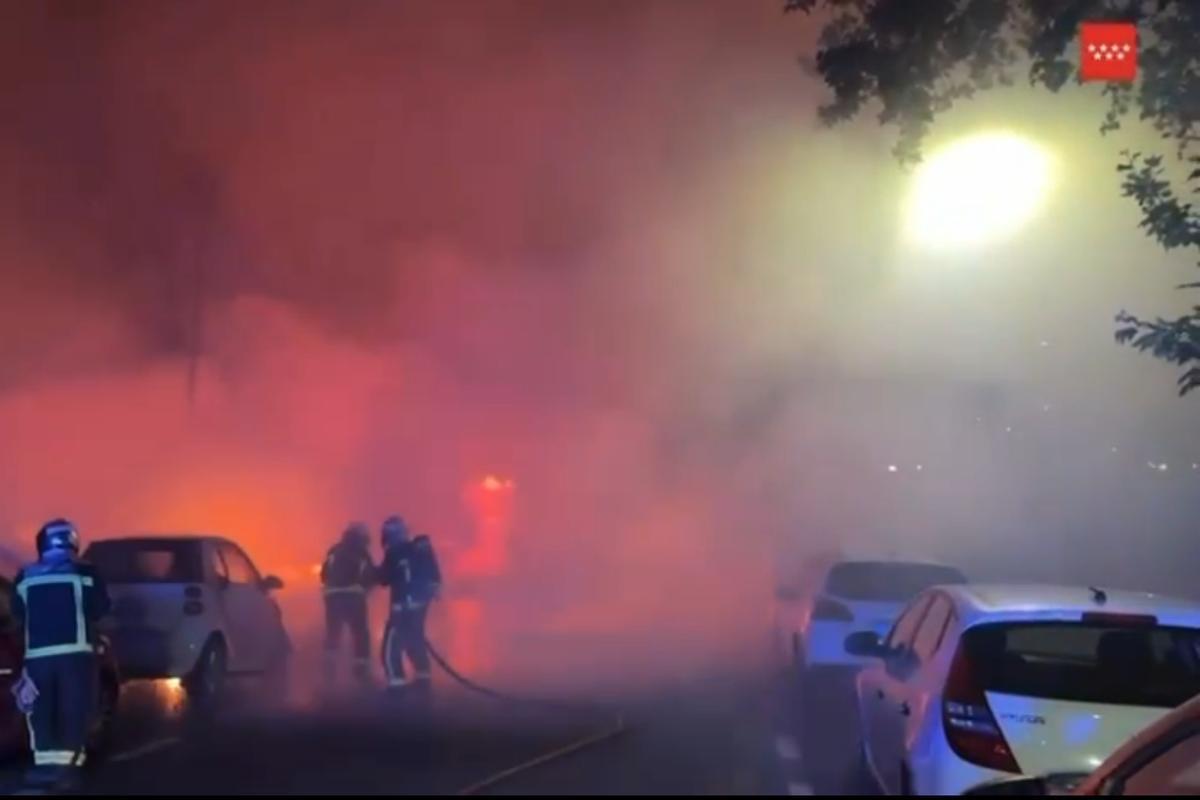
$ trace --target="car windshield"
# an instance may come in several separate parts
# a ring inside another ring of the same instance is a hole
[[[1049,699],[1120,705],[1173,708],[1200,692],[1200,629],[1155,626],[1131,627],[1116,624],[1052,623],[988,624],[968,630],[962,641],[978,680],[985,691]]]
[[[885,562],[851,562],[835,565],[829,574],[825,587],[827,593],[847,600],[885,602],[905,602],[930,586],[963,583],[967,580],[961,572],[953,568],[935,565]]]
[[[105,580],[112,584],[131,583],[173,583],[200,582],[203,578],[199,543],[192,541],[153,540],[112,540],[97,542],[87,550],[85,558],[90,561]]]

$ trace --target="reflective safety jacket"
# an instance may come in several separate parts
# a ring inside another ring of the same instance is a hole
[[[397,611],[406,608],[418,608],[427,605],[436,595],[441,583],[441,574],[439,564],[428,536],[421,535],[408,542],[398,543],[388,548],[379,571],[380,583],[390,588],[392,609]]]
[[[369,553],[365,548],[352,543],[340,542],[329,550],[321,569],[321,580],[325,596],[340,594],[364,594],[377,583],[376,570]]]
[[[90,564],[78,560],[65,551],[49,551],[42,559],[20,571],[14,580],[11,602],[14,618],[23,625],[25,633],[25,660],[72,654],[93,652],[96,640],[95,625],[110,609],[110,599],[103,581]]]

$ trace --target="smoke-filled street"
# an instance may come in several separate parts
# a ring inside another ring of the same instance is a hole
[[[0,787],[35,794],[802,794],[866,789],[901,795],[1091,786],[1200,793],[1187,770],[1140,770],[1129,752],[1158,746],[1199,718],[1200,614],[1195,535],[1200,514],[1200,309],[1197,300],[1200,92],[1195,69],[1200,3],[1012,0],[50,0],[0,3]]]
[[[527,703],[499,702],[441,686],[432,703],[410,698],[390,705],[373,696],[306,713],[245,709],[206,722],[140,716],[128,720],[109,762],[96,768],[89,792],[99,794],[441,794],[666,793],[779,793],[787,789],[770,724],[771,697],[757,675],[727,674],[664,687],[650,695],[625,697],[617,714],[580,708],[544,709]]]

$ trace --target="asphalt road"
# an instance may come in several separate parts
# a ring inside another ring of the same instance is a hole
[[[281,794],[485,794],[631,794],[772,795],[838,791],[847,760],[844,702],[833,688],[816,696],[821,717],[804,726],[794,712],[801,707],[788,682],[764,666],[735,673],[696,675],[608,698],[603,707],[550,707],[498,701],[462,690],[442,675],[429,695],[410,693],[398,700],[388,700],[380,691],[302,708],[278,708],[259,701],[253,684],[243,685],[220,715],[209,720],[172,705],[146,687],[127,692],[116,740],[108,759],[90,771],[84,793],[100,795]],[[4,788],[15,789],[20,775],[9,772]]]

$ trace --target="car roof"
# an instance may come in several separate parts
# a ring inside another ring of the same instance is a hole
[[[841,556],[825,561],[816,562],[815,568],[822,572],[827,573],[838,567],[847,566],[861,566],[882,568],[895,567],[921,567],[952,570],[962,572],[958,567],[937,561],[917,558],[905,558],[886,556],[872,556],[854,557]]]
[[[137,535],[124,536],[93,540],[92,545],[101,544],[128,543],[142,544],[183,542],[187,543],[210,542],[224,542],[228,540],[221,536],[202,534],[135,534]]]
[[[1077,619],[1084,613],[1097,613],[1153,615],[1163,624],[1200,628],[1200,603],[1146,592],[1116,590],[1099,587],[1026,584],[963,584],[936,588],[951,598],[965,626],[991,621]],[[1096,591],[1104,592],[1103,603],[1098,600]]]

